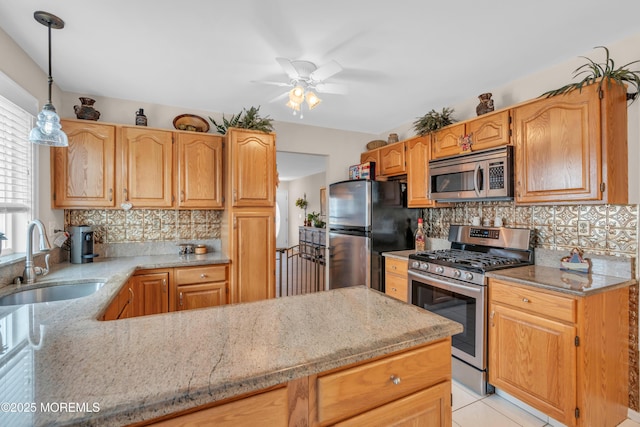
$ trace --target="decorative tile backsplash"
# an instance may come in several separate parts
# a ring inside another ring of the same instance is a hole
[[[428,237],[447,239],[449,230],[449,223],[470,224],[471,218],[477,216],[493,224],[495,217],[501,217],[505,226],[535,229],[534,246],[549,249],[568,251],[575,247],[580,247],[587,252],[602,255],[638,257],[638,205],[604,205],[518,206],[509,202],[478,202],[476,203],[459,203],[450,207],[426,209],[424,213],[425,225]]]
[[[80,225],[95,225],[94,239],[97,244],[171,241],[181,240],[220,239],[221,231],[221,211],[213,210],[182,210],[143,209],[139,210],[65,210],[65,227]]]

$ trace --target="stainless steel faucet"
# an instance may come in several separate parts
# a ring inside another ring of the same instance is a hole
[[[23,283],[28,284],[35,284],[36,276],[49,274],[49,260],[50,256],[48,253],[45,257],[45,261],[46,267],[44,268],[34,266],[33,257],[33,242],[32,244],[34,227],[37,226],[40,234],[40,238],[39,251],[48,251],[52,249],[47,237],[44,225],[40,220],[34,219],[27,225],[26,253],[25,268],[23,274]]]

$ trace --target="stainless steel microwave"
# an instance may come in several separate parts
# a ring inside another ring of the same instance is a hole
[[[429,196],[432,200],[445,201],[513,200],[513,146],[503,146],[503,147],[447,158],[433,160],[429,162]]]

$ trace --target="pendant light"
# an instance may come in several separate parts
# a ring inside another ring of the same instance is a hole
[[[51,97],[53,80],[51,71],[52,67],[51,54],[51,29],[60,29],[64,28],[64,21],[58,17],[50,13],[42,11],[36,11],[33,16],[37,22],[48,27],[48,58],[49,62],[48,85],[48,100],[41,112],[37,115],[36,127],[32,129],[29,135],[29,141],[36,144],[58,147],[64,147],[68,146],[68,140],[67,136],[61,129],[60,119],[51,101]]]

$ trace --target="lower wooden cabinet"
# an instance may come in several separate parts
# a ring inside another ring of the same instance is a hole
[[[451,392],[451,338],[446,338],[435,342],[318,374],[296,379],[282,385],[182,412],[136,425],[152,425],[157,427],[180,426],[218,427],[257,426],[283,427],[288,426],[307,426],[320,427],[329,425],[344,426],[410,426],[449,427],[452,423]]]
[[[165,313],[169,311],[169,282],[170,270],[165,269],[163,270],[145,270],[136,272],[134,276],[129,281],[132,288],[134,296],[133,311],[133,316],[139,316]]]
[[[626,418],[628,401],[628,288],[616,289],[582,297],[548,291],[490,278],[489,287],[489,383],[568,426],[590,426],[615,427]]]
[[[408,303],[409,298],[408,291],[409,293],[408,280],[408,261],[389,257],[385,257],[385,293],[395,298]]]
[[[137,316],[165,313],[169,311],[174,311],[217,306],[229,303],[229,264],[217,264],[188,267],[142,270],[137,271],[120,290],[102,315],[101,320],[114,320]]]
[[[175,289],[172,293],[175,297],[175,305],[174,310],[184,310],[209,307],[222,305],[228,303],[228,265],[224,264],[213,266],[203,266],[183,268],[175,268],[174,274],[175,280]]]

